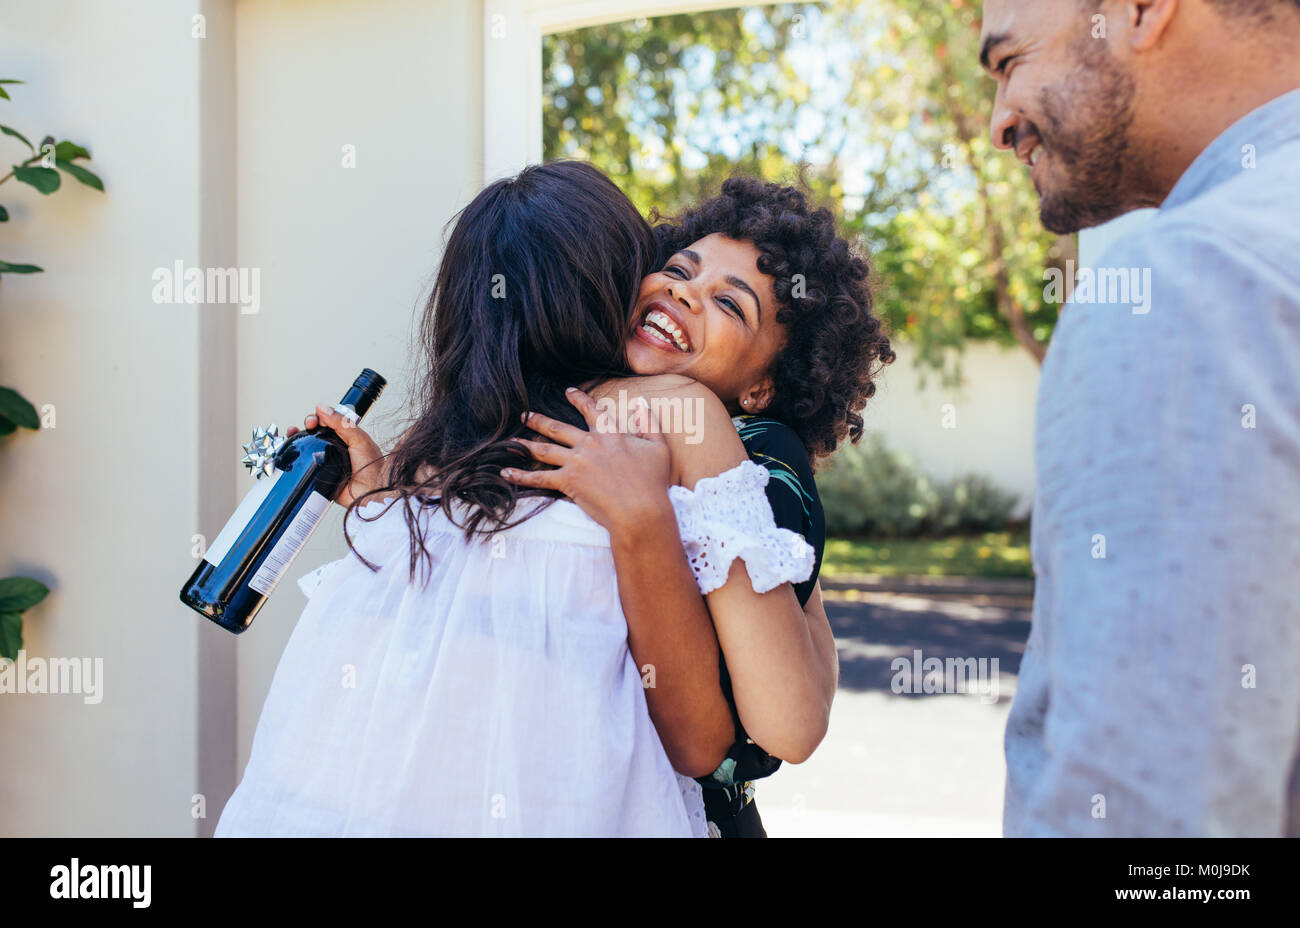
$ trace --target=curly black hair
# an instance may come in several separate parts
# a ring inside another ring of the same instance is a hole
[[[845,437],[856,443],[863,435],[863,420],[859,412],[876,391],[875,378],[896,356],[880,319],[874,313],[870,262],[838,234],[835,217],[828,208],[811,208],[803,191],[745,175],[733,175],[722,183],[720,194],[667,219],[652,212],[660,264],[689,244],[714,233],[753,244],[760,252],[757,269],[773,278],[778,307],[776,319],[785,329],[788,339],[770,367],[774,397],[763,413],[791,427],[805,446],[811,463],[833,452]]]

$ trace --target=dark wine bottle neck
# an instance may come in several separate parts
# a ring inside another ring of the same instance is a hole
[[[350,408],[355,414],[358,420],[364,416],[384,389],[386,382],[382,377],[367,368],[356,380],[339,403],[340,407]]]

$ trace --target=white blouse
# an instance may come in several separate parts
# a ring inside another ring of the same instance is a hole
[[[373,573],[351,552],[300,579],[307,604],[280,660],[259,721],[244,778],[224,808],[216,836],[706,836],[707,830],[699,784],[674,772],[648,713],[642,678],[628,648],[608,533],[570,501],[529,498],[517,512],[542,511],[498,535],[471,541],[434,506],[420,510],[434,564],[427,585],[408,581],[409,535],[400,503],[372,522],[348,520],[356,548],[380,569]],[[808,578],[815,556],[801,535],[776,527],[764,491],[769,471],[747,460],[724,474],[669,492],[684,543],[702,593],[720,587],[735,556],[743,558],[756,591]],[[376,501],[359,510],[371,517],[387,504]]]

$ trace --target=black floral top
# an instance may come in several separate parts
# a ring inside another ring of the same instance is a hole
[[[814,568],[808,579],[793,587],[801,607],[806,604],[817,581],[825,544],[824,513],[805,448],[793,429],[774,419],[751,414],[732,418],[750,459],[768,469],[770,475],[766,491],[777,525],[802,535],[815,552]],[[719,825],[724,836],[737,832],[718,819],[738,816],[753,794],[752,781],[769,776],[779,768],[781,760],[768,754],[749,739],[740,722],[725,660],[720,656],[720,683],[732,714],[736,739],[720,766],[711,775],[697,779],[702,787],[709,820]]]

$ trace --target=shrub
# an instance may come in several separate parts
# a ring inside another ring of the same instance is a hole
[[[936,522],[936,529],[941,532],[984,532],[999,531],[1006,525],[1018,501],[1018,495],[1002,490],[987,478],[980,475],[968,474],[956,478],[947,484],[944,489]]]
[[[955,534],[998,530],[1006,524],[1018,501],[1017,495],[1002,490],[982,475],[966,474],[946,482],[936,482],[920,471],[910,457],[887,448],[879,435],[872,434],[859,445],[846,445],[836,452],[817,477],[829,535],[869,535],[879,537],[907,537],[925,534]]]

